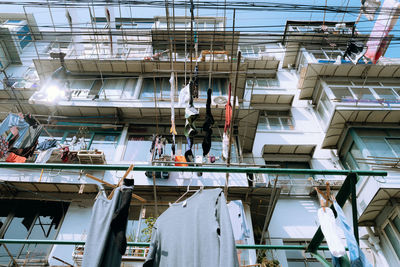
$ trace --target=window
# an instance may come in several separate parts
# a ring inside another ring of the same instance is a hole
[[[263,111],[265,112],[261,112],[260,118],[258,126],[260,130],[294,130],[294,127],[291,114],[290,115],[290,111]]]
[[[102,87],[102,93],[106,99],[117,100],[121,100],[128,99],[132,97],[136,87],[137,81],[139,79],[123,79],[107,78],[107,80],[106,78]]]
[[[23,239],[30,239],[51,240],[55,240],[61,222],[68,208],[68,203],[60,202],[37,201],[31,200],[27,201],[21,200],[0,200],[0,228],[0,238]],[[28,261],[29,259],[42,260],[45,262],[52,245],[20,244],[6,244],[7,248],[14,258]],[[0,266],[11,264],[11,260],[4,246],[0,246]]]
[[[128,139],[123,159],[125,161],[145,162],[149,162],[151,159],[151,155],[150,151],[152,143],[152,137],[150,136],[139,136],[131,135]]]
[[[352,99],[362,102],[366,102],[379,103],[383,102],[394,103],[400,103],[400,85],[395,83],[383,82],[383,83],[371,81],[359,81],[347,81],[342,82],[338,81],[327,81],[329,88],[337,100],[345,100]]]
[[[317,110],[322,119],[323,124],[324,123],[328,123],[329,122],[329,118],[333,107],[331,102],[326,93],[327,92],[322,92],[321,97],[321,98],[318,105]]]
[[[119,134],[107,133],[94,133],[92,140],[89,144],[88,150],[94,150],[96,149],[103,152],[107,161],[109,162],[114,160],[114,156],[115,150],[117,146],[119,138]]]
[[[150,99],[154,98],[154,86],[156,86],[156,90],[157,98],[162,99],[170,99],[170,88],[169,77],[165,77],[161,78],[155,78],[155,83],[153,78],[146,78],[143,80],[143,84],[140,97],[142,99],[150,98]],[[211,84],[213,90],[212,95],[216,96],[227,95],[228,82],[226,78],[213,78]],[[207,91],[209,87],[209,78],[199,78],[199,98],[203,99],[207,99]],[[178,78],[178,86],[176,92],[176,97],[178,96],[180,91],[185,85],[184,78]]]
[[[397,209],[393,215],[389,217],[389,219],[384,223],[383,228],[383,232],[385,236],[389,242],[393,252],[396,254],[399,259],[400,259],[400,217],[398,211],[398,207]]]
[[[278,79],[276,78],[270,78],[268,79],[255,79],[247,80],[246,83],[246,89],[260,89],[275,88],[280,88],[280,83]],[[254,86],[253,88],[253,84],[254,82]]]

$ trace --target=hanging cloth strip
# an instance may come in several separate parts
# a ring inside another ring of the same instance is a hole
[[[206,113],[206,116],[205,121],[203,125],[203,130],[205,134],[202,144],[203,152],[203,156],[206,156],[209,152],[211,148],[212,140],[212,135],[213,131],[212,130],[212,126],[215,122],[211,111],[211,100],[212,90],[210,87],[207,91]]]
[[[372,60],[373,64],[375,64],[383,54],[388,43],[388,36],[390,32],[395,25],[398,19],[400,11],[400,4],[395,0],[385,0],[384,4],[383,4],[379,15],[376,21],[367,43],[368,50],[365,54],[366,57]]]
[[[226,105],[225,106],[225,120],[224,133],[228,133],[227,132],[230,127],[231,120],[232,116],[232,112],[231,97],[231,83],[229,83],[228,96],[228,100]]]
[[[175,113],[174,109],[175,105],[175,90],[176,92],[175,85],[175,77],[173,72],[172,71],[171,76],[169,82],[170,82],[171,88],[170,92],[171,110],[171,127],[170,132],[172,135],[172,148],[171,146],[172,153],[172,157],[176,156],[175,155],[175,136],[177,135],[175,121]]]
[[[369,263],[364,254],[359,247],[355,238],[352,230],[350,226],[347,222],[346,218],[343,211],[336,201],[334,201],[333,204],[337,214],[339,220],[340,226],[343,231],[346,238],[347,244],[349,251],[351,266],[354,267],[371,267],[373,266]],[[332,257],[332,261],[334,266],[336,267],[340,266],[338,258]]]

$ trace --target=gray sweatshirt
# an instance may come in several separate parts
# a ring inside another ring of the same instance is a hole
[[[239,267],[238,260],[236,251],[234,238],[229,213],[222,190],[218,189],[202,190],[197,192],[192,196],[184,201],[174,204],[161,215],[157,220],[153,229],[151,244],[148,256],[143,266],[148,267],[152,266],[157,267],[185,267],[189,266],[198,267]]]

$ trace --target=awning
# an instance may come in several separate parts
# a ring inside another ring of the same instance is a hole
[[[265,104],[272,105],[279,105],[291,107],[294,98],[294,94],[289,94],[284,92],[280,93],[273,93],[269,94],[267,90],[254,90],[252,96],[251,94],[251,98],[250,102],[252,106],[257,105],[263,105],[263,108],[266,108]]]
[[[280,157],[284,157],[289,159],[298,158],[312,158],[314,152],[316,147],[317,146],[313,144],[307,145],[308,144],[294,145],[286,145],[288,144],[277,145],[273,144],[275,145],[264,145],[263,150],[263,154],[264,158],[274,159],[275,158]]]
[[[343,64],[337,65],[330,63],[311,63],[301,69],[299,82],[298,83],[298,88],[301,89],[299,98],[303,100],[311,100],[318,80],[318,79],[325,76],[330,77],[352,77],[385,78],[400,78],[400,64],[374,65],[358,64],[360,65],[347,64]]]
[[[359,226],[375,226],[375,220],[384,209],[384,208],[388,206],[391,199],[396,199],[400,200],[400,192],[399,188],[379,188],[375,195],[366,208],[363,212],[359,219]]]
[[[337,106],[330,122],[324,139],[322,144],[322,148],[335,149],[339,147],[339,141],[343,139],[349,126],[364,126],[368,125],[373,126],[393,125],[398,127],[400,120],[400,108],[382,107],[382,106],[374,108],[369,107],[349,107]]]

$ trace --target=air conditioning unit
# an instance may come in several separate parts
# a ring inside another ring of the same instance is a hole
[[[223,107],[227,104],[228,100],[228,96],[212,96],[212,106],[215,107]],[[237,99],[236,97],[236,107],[239,107],[238,97]],[[231,105],[233,105],[233,96],[231,96]]]

